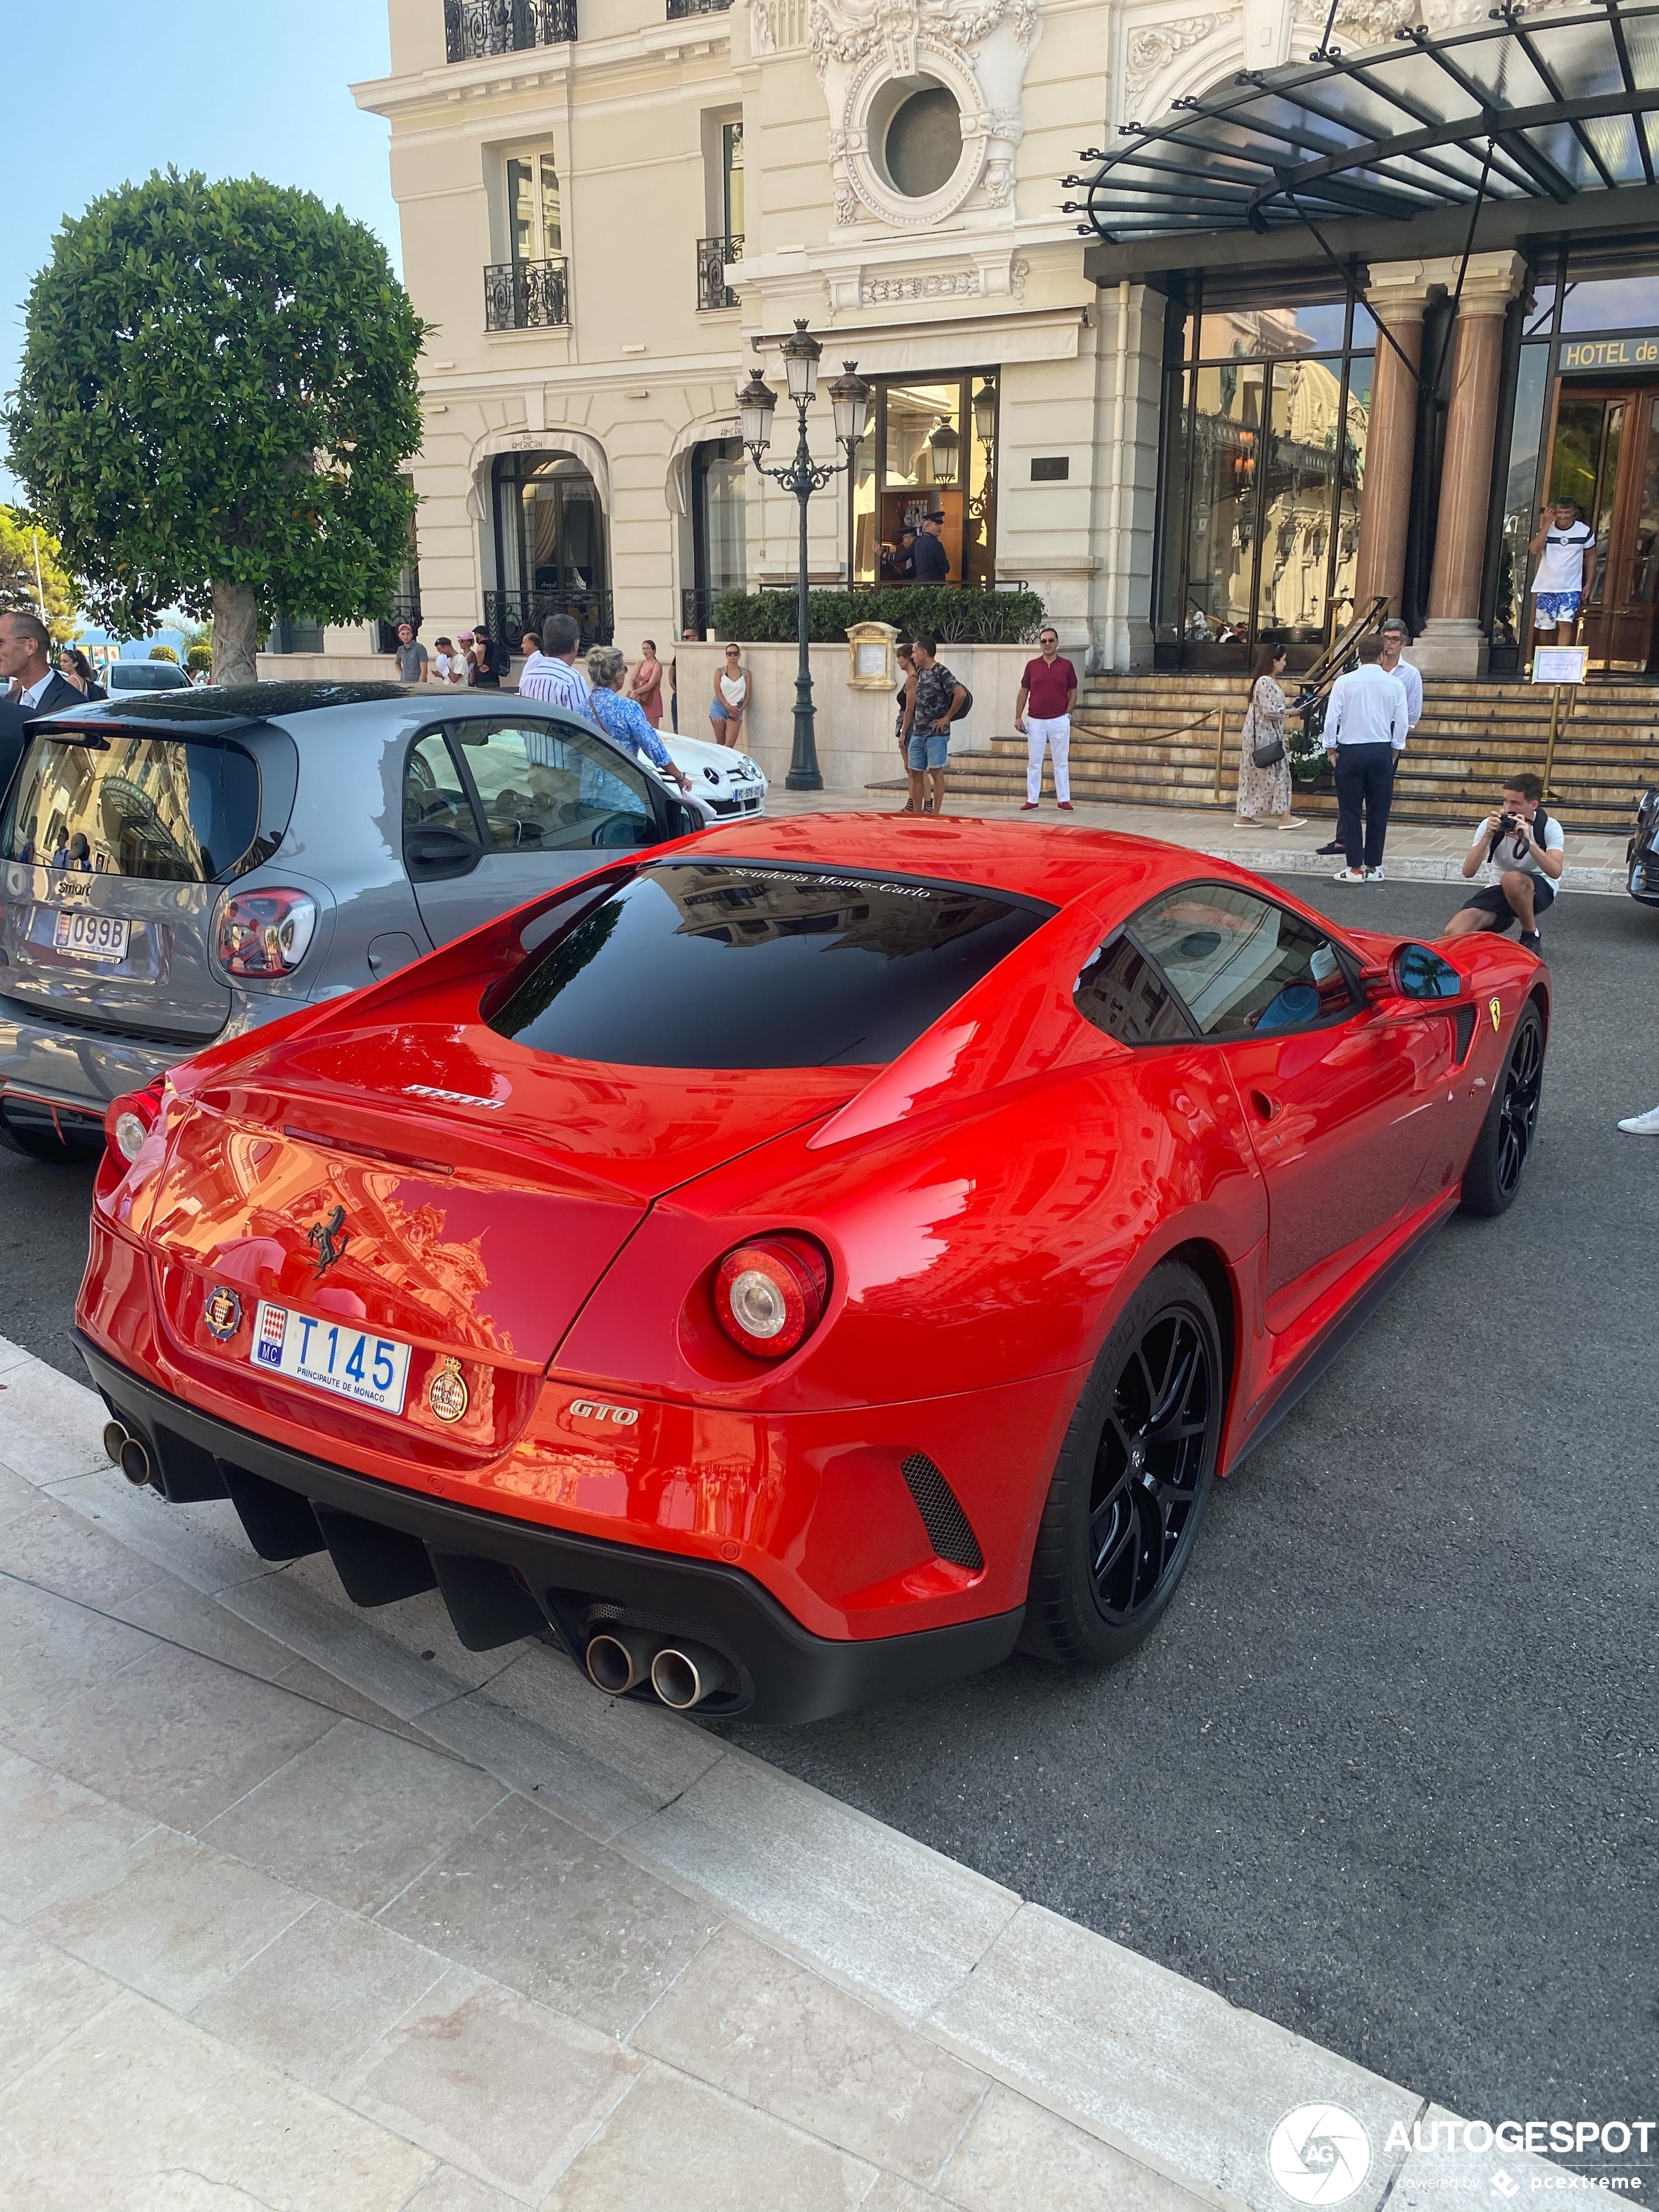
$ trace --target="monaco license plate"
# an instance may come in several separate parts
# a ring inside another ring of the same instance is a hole
[[[88,960],[119,963],[127,958],[131,926],[130,921],[83,909],[60,909],[54,918],[53,948]]]
[[[250,1357],[252,1364],[352,1401],[398,1414],[404,1405],[410,1347],[397,1340],[262,1301],[258,1307]]]

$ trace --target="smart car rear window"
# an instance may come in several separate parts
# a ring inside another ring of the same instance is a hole
[[[630,1066],[751,1068],[884,1064],[894,1058],[1046,920],[1050,908],[979,887],[733,862],[651,866],[580,914],[489,1019],[497,1033],[538,1050],[576,1059]]]
[[[21,769],[5,827],[4,854],[12,860],[63,870],[185,883],[208,883],[240,861],[252,845],[259,827],[259,773],[253,759],[239,747],[125,734],[112,730],[92,743],[40,737],[30,744]]]

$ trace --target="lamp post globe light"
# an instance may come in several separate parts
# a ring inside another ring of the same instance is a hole
[[[841,462],[820,463],[811,458],[807,433],[808,410],[815,398],[821,344],[809,334],[805,319],[797,319],[793,334],[781,343],[787,392],[798,410],[798,441],[793,462],[773,468],[765,464],[777,397],[756,369],[738,393],[741,439],[759,471],[796,497],[799,509],[798,662],[792,760],[785,787],[792,790],[821,790],[823,785],[817,756],[810,658],[810,615],[808,579],[808,504],[811,495],[850,466],[854,450],[866,432],[872,387],[855,374],[856,363],[849,361],[830,387],[835,434],[845,454]]]

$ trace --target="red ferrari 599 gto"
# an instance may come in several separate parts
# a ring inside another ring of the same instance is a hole
[[[737,825],[607,865],[377,985],[215,1048],[110,1109],[78,1328],[120,1465],[173,1501],[228,1497],[259,1555],[280,1561],[326,1547],[351,1598],[370,1607],[437,1586],[465,1644],[481,1649],[549,1630],[601,1688],[766,1722],[802,1721],[919,1689],[1026,1649],[1066,1663],[1109,1662],[1148,1633],[1189,1559],[1213,1477],[1238,1464],[1449,1210],[1497,1213],[1514,1199],[1536,1129],[1549,1003],[1547,970],[1494,934],[1432,947],[1332,926],[1279,890],[1206,856],[1127,836],[957,818],[821,817]]]

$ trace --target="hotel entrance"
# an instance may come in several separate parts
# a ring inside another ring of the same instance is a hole
[[[1659,660],[1655,612],[1659,605],[1659,381],[1607,386],[1564,380],[1558,383],[1547,496],[1575,500],[1596,535],[1597,568],[1581,617],[1579,641],[1587,647],[1589,667],[1613,672],[1650,672]]]

